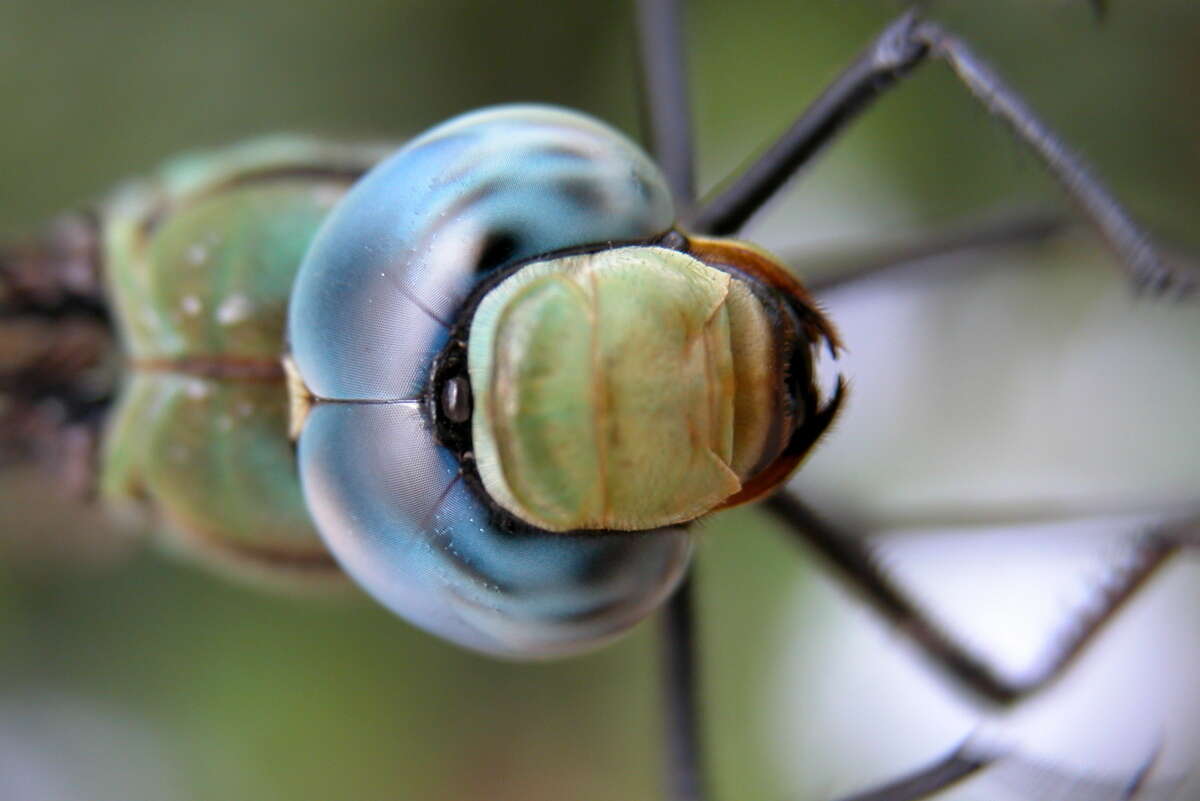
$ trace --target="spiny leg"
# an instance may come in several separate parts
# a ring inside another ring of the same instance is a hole
[[[936,797],[940,793],[987,770],[985,781],[990,785],[1003,785],[1019,792],[1026,798],[1037,799],[1053,798],[1057,801],[1164,801],[1175,798],[1184,781],[1178,778],[1156,780],[1152,778],[1160,754],[1157,749],[1129,777],[1102,779],[1077,774],[1026,756],[979,747],[969,739],[962,745],[924,767],[866,791],[842,797],[837,801],[920,801]]]
[[[974,776],[997,761],[998,754],[976,749],[968,741],[941,758],[919,769],[867,791],[838,799],[838,801],[919,801],[930,797]]]
[[[642,82],[641,105],[648,146],[663,169],[680,211],[692,208],[695,198],[692,129],[684,52],[680,0],[638,0],[637,15]],[[706,798],[700,706],[699,669],[697,657],[692,578],[688,576],[668,602],[660,619],[661,666],[667,790],[672,801],[702,801]]]
[[[1197,518],[1164,525],[1137,540],[1133,554],[1098,591],[1097,601],[1077,614],[1049,646],[1037,670],[1018,679],[1005,676],[991,664],[956,639],[889,578],[867,543],[855,534],[820,516],[795,496],[785,491],[775,494],[764,506],[783,522],[790,533],[815,548],[884,616],[931,660],[971,690],[996,703],[1010,704],[1039,690],[1062,674],[1136,593],[1181,547],[1196,545]]]
[[[702,727],[698,700],[700,696],[695,624],[693,579],[689,575],[665,606],[661,621],[660,654],[667,765],[667,785],[669,797],[677,801],[702,801],[707,797],[701,737]]]
[[[843,250],[834,254],[783,255],[783,260],[800,272],[816,272],[814,277],[804,277],[805,285],[816,294],[851,284],[868,277],[898,269],[920,266],[943,259],[974,257],[993,250],[1038,246],[1065,234],[1075,227],[1074,221],[1064,215],[1051,212],[1031,212],[999,219],[994,219],[927,233],[899,242]]]
[[[889,26],[862,55],[828,88],[758,160],[700,206],[689,225],[701,233],[728,235],[736,233],[781,186],[870,104],[930,57],[945,61],[972,95],[991,113],[1007,124],[1017,140],[1026,145],[1055,177],[1122,264],[1137,288],[1161,296],[1173,291],[1182,296],[1195,290],[1198,278],[1180,265],[1168,264],[1144,232],[1089,169],[965,43],[934,24],[922,21],[915,12],[908,12]]]
[[[1081,221],[1059,213],[1040,211],[974,222],[925,233],[893,243],[842,249],[825,253],[783,254],[783,261],[799,273],[806,274],[805,285],[816,294],[856,283],[861,279],[896,270],[917,269],[945,259],[970,259],[998,250],[1040,246],[1057,238],[1069,235],[1081,226]],[[1163,250],[1174,263],[1199,274],[1197,260],[1168,242],[1163,244]]]
[[[996,765],[991,775],[995,783],[1032,798],[1054,797],[1053,788],[1069,787],[1077,793],[1076,797],[1093,801],[1135,798],[1132,794],[1140,789],[1146,771],[1139,769],[1131,780],[1104,789],[1096,779],[1084,780],[1080,777],[1066,778],[1060,770],[1049,765],[1031,762],[1008,765]]]
[[[1006,757],[998,761],[988,775],[989,784],[1002,785],[1016,791],[1026,798],[1052,798],[1058,801],[1166,801],[1177,798],[1186,780],[1185,776],[1156,777],[1162,749],[1160,744],[1126,777],[1097,778],[1093,776],[1081,776],[1069,770],[1045,761],[1022,756]]]
[[[643,123],[651,151],[664,172],[682,213],[690,208],[695,201],[693,137],[681,18],[680,0],[640,0],[637,4],[637,21],[642,88],[640,99]]]

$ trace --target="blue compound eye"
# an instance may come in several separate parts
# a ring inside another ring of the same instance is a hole
[[[540,106],[514,106],[483,110],[456,118],[424,134],[368,173],[345,197],[321,228],[300,269],[290,301],[288,328],[295,370],[313,404],[299,435],[300,471],[307,504],[323,538],[345,570],[381,603],[416,625],[467,647],[514,658],[570,654],[595,647],[628,629],[661,603],[683,575],[691,553],[690,535],[676,527],[643,532],[551,532],[527,526],[498,510],[435,429],[435,409],[448,391],[432,392],[431,377],[471,294],[495,272],[545,253],[612,242],[647,240],[668,231],[675,215],[665,181],[647,156],[617,132],[581,114]],[[451,384],[450,418],[466,416],[468,385]]]
[[[319,398],[387,400],[419,398],[425,392],[432,361],[444,345],[468,295],[488,272],[540,254],[586,245],[642,239],[664,233],[674,222],[673,202],[657,167],[638,147],[608,126],[578,113],[541,106],[512,106],[476,111],[451,120],[422,135],[369,172],[344,197],[318,233],[299,271],[289,307],[289,334],[294,360],[309,389]]]

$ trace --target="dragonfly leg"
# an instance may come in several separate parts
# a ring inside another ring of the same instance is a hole
[[[668,797],[674,801],[704,801],[708,796],[703,766],[702,725],[699,704],[701,694],[695,630],[693,577],[688,577],[667,604],[661,616],[661,660],[662,691],[665,716],[665,739],[667,746],[667,781]]]
[[[1161,296],[1173,291],[1182,296],[1195,290],[1198,278],[1182,265],[1167,262],[1143,231],[1091,171],[963,41],[910,11],[888,26],[865,52],[824,91],[778,140],[769,146],[761,157],[700,205],[688,224],[696,231],[715,235],[734,235],[793,175],[879,97],[931,57],[946,62],[970,93],[992,114],[1006,123],[1014,136],[1031,151],[1068,194],[1124,267],[1136,288]]]
[[[929,798],[938,793],[974,776],[997,760],[1000,755],[975,748],[969,740],[946,755],[923,767],[869,790],[840,798],[837,801],[918,801]]]
[[[1043,210],[979,220],[878,244],[843,247],[835,250],[783,253],[783,259],[815,294],[852,285],[881,274],[901,272],[917,276],[917,280],[935,274],[927,270],[950,260],[989,263],[978,258],[994,251],[1022,248],[1034,248],[1078,231],[1083,222],[1066,214]],[[1200,275],[1200,261],[1177,245],[1160,241],[1161,251],[1167,259],[1181,269]]]
[[[989,252],[1007,249],[1037,247],[1060,237],[1069,235],[1081,228],[1081,221],[1064,214],[1043,210],[975,221],[889,243],[843,248],[836,252],[784,254],[783,261],[803,276],[806,287],[817,293],[848,286],[880,274],[899,271],[916,272],[949,259],[974,259]],[[1182,269],[1200,273],[1197,260],[1182,249],[1169,243],[1160,243],[1165,256]]]
[[[1024,755],[980,747],[969,739],[954,750],[923,767],[863,792],[841,797],[836,801],[918,801],[931,798],[963,781],[982,775],[980,781],[1018,791],[1025,798],[1053,798],[1059,801],[1135,801],[1139,799],[1170,799],[1176,796],[1183,783],[1179,778],[1152,780],[1160,751],[1154,751],[1130,777],[1097,777],[1066,770]]]
[[[642,92],[640,98],[643,126],[646,131],[649,148],[662,168],[674,195],[682,210],[689,209],[695,199],[693,135],[684,49],[681,0],[638,0],[637,11]]]
[[[945,61],[976,99],[995,116],[1007,123],[1015,137],[1039,157],[1048,171],[1059,183],[1122,263],[1137,289],[1161,296],[1173,290],[1181,295],[1196,291],[1196,276],[1169,264],[1147,235],[1077,155],[1037,117],[1024,101],[981,59],[962,40],[934,24],[926,22],[914,29],[914,36],[927,47],[932,55]]]
[[[1037,670],[1021,678],[1010,678],[947,631],[898,586],[881,566],[869,545],[858,535],[818,515],[799,498],[785,490],[767,500],[764,507],[788,527],[788,531],[817,550],[887,619],[915,644],[923,654],[967,688],[998,704],[1011,704],[1033,694],[1061,675],[1148,580],[1181,548],[1198,544],[1196,519],[1161,527],[1138,539],[1130,559],[1115,569],[1093,603],[1078,613],[1051,642]]]
[[[833,253],[784,254],[783,262],[793,266],[795,272],[803,275],[805,284],[812,292],[819,293],[847,286],[876,275],[903,269],[917,269],[949,258],[962,259],[976,257],[995,250],[1038,246],[1068,233],[1077,226],[1076,221],[1060,213],[1045,211],[1033,211],[1016,215],[984,220],[922,234],[896,242],[846,249]]]

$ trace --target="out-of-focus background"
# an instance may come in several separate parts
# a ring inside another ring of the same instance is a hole
[[[0,478],[0,801],[416,799],[603,801],[659,798],[659,741],[653,625],[593,656],[549,664],[501,664],[444,645],[359,598],[308,600],[266,595],[115,536],[94,517],[61,506],[35,476],[15,472]],[[1200,495],[1200,312],[1194,304],[1161,306],[1131,298],[1106,255],[1086,234],[877,280],[823,298],[848,339],[849,411],[795,483],[824,510],[860,522],[879,542],[892,569],[954,626],[1016,671],[1036,660],[1036,645],[1088,597],[1127,534]],[[178,152],[283,130],[397,140],[471,107],[516,99],[565,103],[637,132],[632,14],[624,3],[293,1],[6,0],[0,7],[0,234],[15,235]],[[746,508],[703,524],[698,566],[708,742],[715,793],[721,799],[822,799],[865,786],[939,755],[970,734],[1009,745],[1046,769],[1119,783],[1155,754],[1160,788],[1185,778],[1200,766],[1200,571],[1195,560],[1175,563],[1062,681],[1026,706],[997,714],[945,683],[761,513]],[[1139,217],[1172,243],[1200,254],[1200,7],[1189,0],[1114,0],[1102,26],[1081,2],[933,3],[932,14],[969,38],[1094,165]],[[938,64],[929,66],[880,104],[768,211],[749,233],[774,251],[804,255],[801,271],[843,247],[896,241],[963,220],[1034,206],[1064,207],[1059,191]],[[900,7],[881,0],[694,2],[688,21],[703,185],[712,185],[785,125]],[[1012,769],[946,794],[961,799],[1033,798],[1028,772]],[[1176,797],[1200,798],[1195,781]]]

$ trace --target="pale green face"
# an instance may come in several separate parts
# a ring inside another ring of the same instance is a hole
[[[779,399],[778,382],[767,375],[775,342],[765,309],[743,281],[681,252],[656,247],[630,246],[529,264],[496,286],[480,303],[469,328],[468,369],[476,403],[472,431],[479,475],[492,498],[515,516],[546,530],[598,529],[629,530],[651,529],[695,519],[738,492],[749,475],[762,465]]]

